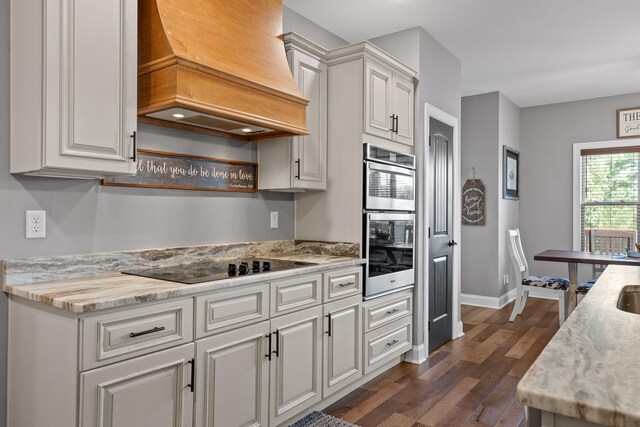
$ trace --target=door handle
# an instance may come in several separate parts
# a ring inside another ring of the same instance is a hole
[[[293,176],[295,177],[293,178],[300,179],[300,159],[298,158],[294,163],[298,164],[297,165],[297,175]]]
[[[276,357],[279,357],[279,352],[280,348],[279,343],[279,332],[277,329],[276,332],[271,333],[276,336],[276,347],[275,351],[272,352],[273,355],[274,353]]]
[[[324,332],[330,337],[332,336],[332,332],[331,327],[332,321],[331,314],[328,314],[325,316],[328,320],[328,331]]]
[[[399,116],[397,115],[395,115],[395,121],[394,119],[395,124],[394,127],[394,131],[397,135],[398,133],[398,126]]]
[[[131,332],[129,335],[130,338],[133,338],[141,336],[158,332],[166,330],[165,329],[165,327],[154,327],[154,328],[140,332]]]
[[[193,394],[194,390],[195,384],[195,359],[193,358],[187,362],[191,365],[191,369],[190,382],[187,386]]]
[[[448,242],[448,246],[451,247],[458,245],[458,243],[453,240],[451,240]]]
[[[390,117],[391,121],[391,129],[388,131],[395,132],[396,115],[394,114],[393,113]]]
[[[130,157],[130,160],[134,161],[132,162],[137,162],[137,133],[136,131],[132,131],[134,132],[129,136],[131,137],[133,142],[132,147],[133,150],[132,157]]]
[[[265,356],[269,361],[271,360],[272,348],[272,334],[269,334],[265,336],[268,340],[268,352]]]

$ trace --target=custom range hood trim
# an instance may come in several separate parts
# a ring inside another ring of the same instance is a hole
[[[247,0],[231,2],[220,0],[139,0],[138,103],[139,121],[169,127],[250,141],[285,136],[309,134],[306,128],[306,107],[309,101],[302,97],[289,68],[282,39],[282,0],[264,0],[258,3]],[[171,109],[188,110],[189,114],[178,114],[176,119],[165,112]]]

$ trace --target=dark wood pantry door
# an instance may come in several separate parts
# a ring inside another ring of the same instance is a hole
[[[430,200],[429,247],[429,336],[428,351],[432,351],[452,339],[452,262],[454,241],[452,233],[453,223],[453,128],[433,118],[429,118],[429,172]]]

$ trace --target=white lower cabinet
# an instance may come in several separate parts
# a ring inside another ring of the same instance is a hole
[[[269,365],[267,339],[270,334],[270,321],[265,321],[260,323],[199,340],[196,344],[197,375],[196,406],[196,427],[229,426],[268,426]]]
[[[324,334],[323,353],[323,397],[327,397],[351,383],[362,376],[362,352],[361,317],[362,297],[359,295],[330,303],[324,305],[324,315],[328,324]]]
[[[192,380],[194,345],[190,343],[182,346],[118,363],[80,374],[80,395],[81,399],[80,422],[81,427],[125,427],[129,426],[178,427],[192,426],[193,403]]]
[[[270,375],[270,405],[271,409],[270,420],[270,425],[275,426],[296,414],[321,401],[322,316],[322,306],[317,306],[308,309],[271,319],[272,343],[272,351]]]
[[[334,393],[347,391],[366,372],[362,336],[363,303],[360,292],[362,271],[360,267],[349,267],[275,280],[270,283],[257,283],[218,290],[196,296],[78,315],[11,295],[9,312],[8,427],[36,426],[69,427],[246,427],[286,425]],[[379,331],[405,335],[383,337],[395,351],[403,349],[411,334],[404,322],[402,331]],[[391,354],[386,349],[373,353],[375,366]],[[323,299],[323,282],[329,292]],[[368,302],[369,310],[380,308]],[[411,321],[408,315],[401,321]]]

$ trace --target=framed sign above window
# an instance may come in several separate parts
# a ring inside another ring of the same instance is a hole
[[[640,107],[636,107],[632,108],[616,109],[617,123],[617,138],[628,138],[640,136]]]
[[[519,151],[516,150],[507,146],[503,146],[503,199],[515,200],[519,200]]]

